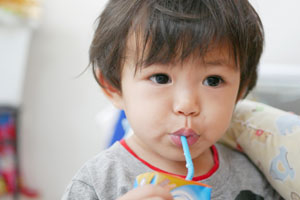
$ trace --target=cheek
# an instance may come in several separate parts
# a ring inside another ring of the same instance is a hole
[[[222,138],[228,128],[230,124],[231,119],[231,115],[227,115],[221,114],[224,116],[219,116],[219,117],[213,120],[209,121],[209,125],[206,128],[205,140],[209,141],[212,144],[216,143],[220,138]],[[208,128],[210,129],[207,129]]]
[[[169,102],[167,94],[161,90],[150,87],[149,84],[139,83],[138,84],[134,84],[133,87],[128,88],[124,93],[127,96],[124,96],[125,107],[130,111],[142,112],[145,115],[156,116],[157,118],[159,113],[160,114],[164,112],[163,108],[167,108],[168,102]]]
[[[159,128],[163,123],[163,118],[167,117],[166,116],[166,107],[162,102],[159,97],[154,98],[148,94],[138,93],[139,92],[136,93],[140,95],[133,94],[135,95],[128,96],[125,99],[125,112],[131,126],[134,130],[136,132],[144,131],[147,132],[151,131],[151,129],[155,128]]]
[[[222,102],[215,102],[215,103],[210,111],[208,111],[206,115],[207,117],[206,119],[208,124],[207,128],[211,129],[207,131],[207,136],[206,134],[207,139],[213,142],[217,141],[221,138],[228,128],[230,124],[234,108],[234,101],[231,101],[233,100],[226,102],[225,100]]]

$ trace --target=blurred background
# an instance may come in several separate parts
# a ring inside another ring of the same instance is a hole
[[[88,64],[88,51],[95,27],[94,23],[107,1],[91,0],[41,0],[37,1],[31,0],[0,0],[0,112],[4,113],[0,119],[2,135],[5,130],[11,134],[3,139],[11,142],[4,147],[9,150],[4,152],[0,134],[0,172],[8,172],[0,178],[0,199],[30,199],[49,200],[60,199],[64,190],[72,177],[85,161],[106,147],[108,140],[108,129],[105,125],[112,114],[105,111],[112,107],[101,93],[100,89],[93,77],[90,69],[79,76],[86,68]],[[264,53],[261,61],[258,87],[252,94],[256,99],[280,108],[300,114],[300,13],[298,9],[300,5],[300,0],[250,0],[260,15],[265,28],[266,40]],[[18,187],[22,194],[19,198],[4,194],[14,193],[16,185],[11,184],[11,188],[4,188],[4,183],[7,184],[8,177],[14,178],[18,177],[19,182]],[[13,168],[16,164],[20,168]],[[20,4],[21,8],[15,5]]]

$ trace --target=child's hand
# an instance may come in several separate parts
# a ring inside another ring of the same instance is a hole
[[[170,192],[171,187],[170,189],[168,186],[164,186],[147,184],[148,185],[141,186],[129,191],[128,193],[117,199],[118,200],[173,200],[173,198]]]

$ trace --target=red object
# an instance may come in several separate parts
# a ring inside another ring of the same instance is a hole
[[[28,197],[38,197],[37,192],[24,187],[20,179],[17,150],[17,113],[15,109],[11,108],[0,108],[0,179],[2,182],[4,181],[4,187],[6,188],[0,188],[0,195],[4,193],[11,195],[23,194]],[[3,182],[2,186],[3,187]]]
[[[256,135],[259,136],[260,136],[265,132],[263,130],[259,129],[256,131]]]
[[[201,176],[195,177],[194,176],[193,181],[200,181],[209,177],[215,173],[219,167],[219,158],[217,148],[213,145],[211,148],[213,153],[214,159],[214,165],[208,173]],[[174,175],[176,174],[172,174],[158,168],[152,165],[138,156],[139,155],[136,155],[134,151],[129,147],[124,139],[123,138],[120,142],[123,147],[131,154],[139,160],[144,164],[155,171],[167,174]],[[185,178],[185,176],[181,176],[175,175],[182,178]]]

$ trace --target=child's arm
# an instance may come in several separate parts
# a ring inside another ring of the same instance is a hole
[[[141,186],[131,190],[121,197],[116,200],[155,200],[172,200],[173,198],[170,192],[169,192],[171,188],[168,188],[168,186],[164,186],[147,184],[148,185]]]

